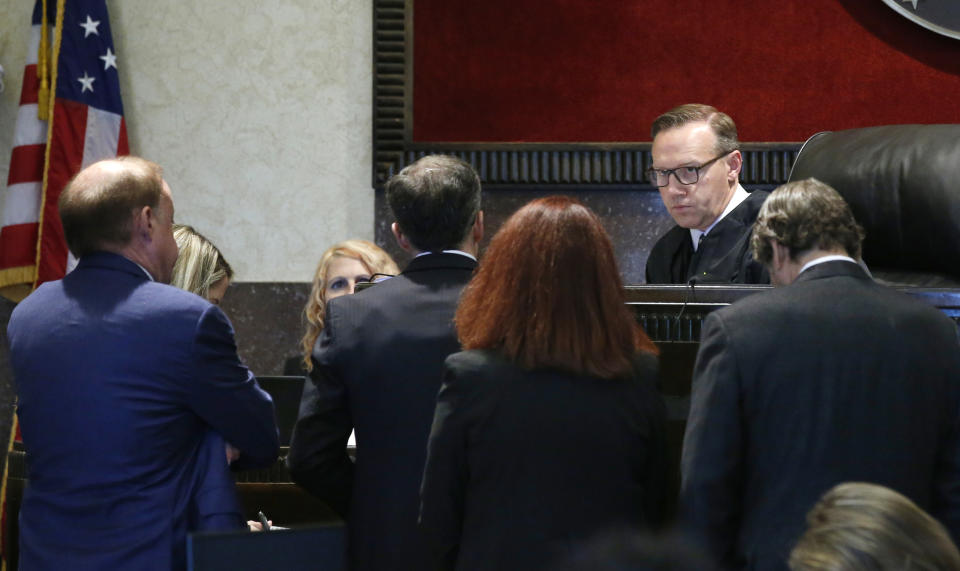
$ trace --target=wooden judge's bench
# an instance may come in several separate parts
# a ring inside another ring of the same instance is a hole
[[[673,485],[670,501],[674,507],[679,486],[679,459],[690,400],[691,379],[703,322],[707,314],[745,297],[767,290],[771,286],[721,286],[699,285],[694,287],[686,286],[627,286],[626,291],[627,303],[643,328],[660,349],[660,386],[668,411],[668,427],[667,432],[671,477]],[[257,511],[262,511],[278,525],[289,526],[340,521],[337,515],[321,501],[309,495],[292,482],[281,457],[271,468],[237,473],[237,487],[247,519],[256,519]],[[4,532],[9,564],[16,561],[17,529],[17,516],[26,480],[26,472],[22,448],[8,454],[8,516]],[[936,307],[960,325],[960,289],[900,287],[901,291]],[[285,457],[286,449],[281,449],[281,455]]]

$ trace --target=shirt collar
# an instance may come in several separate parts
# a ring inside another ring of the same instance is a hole
[[[469,258],[477,262],[477,258],[473,255],[464,251],[453,249],[450,250],[442,250],[441,254],[442,253],[447,254],[456,254],[464,256]],[[435,252],[426,251],[422,251],[415,255],[414,258],[418,258],[427,255],[433,254]]]
[[[857,264],[858,262],[849,256],[839,255],[827,255],[815,259],[808,262],[801,268],[799,273],[802,273],[813,266],[832,261],[848,261]]]
[[[138,263],[134,262],[146,275],[150,281],[156,281],[150,272],[145,268]]]
[[[718,218],[703,231],[696,229],[690,229],[690,234],[695,252],[699,245],[700,237],[709,233],[716,224],[731,212],[745,200],[749,197],[749,194],[738,182],[736,190],[723,211]]]

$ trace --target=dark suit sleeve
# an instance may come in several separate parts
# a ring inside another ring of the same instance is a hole
[[[224,314],[214,306],[210,306],[199,319],[195,332],[193,350],[193,369],[185,380],[184,388],[189,406],[229,443],[242,451],[241,462],[248,465],[268,465],[276,460],[279,449],[278,435],[272,400],[268,394],[257,385],[253,375],[239,360],[232,327]]]
[[[943,439],[939,446],[939,453],[935,476],[931,513],[940,520],[950,533],[954,542],[960,543],[960,348],[953,344],[947,348],[943,369],[946,386],[944,404],[947,409],[945,416],[949,420],[944,424]],[[956,326],[949,322],[943,333],[943,338],[952,339],[956,334]]]
[[[431,570],[452,570],[456,567],[464,512],[465,491],[468,474],[467,457],[467,409],[469,405],[466,392],[469,379],[458,379],[455,368],[448,361],[442,385],[438,395],[434,418],[428,443],[427,459],[421,489],[420,525],[424,534]]]
[[[718,561],[729,563],[735,548],[741,517],[743,438],[740,408],[740,374],[734,352],[730,347],[724,323],[718,315],[712,314],[705,320],[701,342],[694,370],[691,405],[682,454],[681,514],[683,521],[710,549]]]
[[[657,358],[652,355],[644,354],[638,360],[637,373],[643,383],[649,388],[648,401],[648,415],[650,426],[650,449],[648,467],[645,473],[644,488],[644,511],[648,524],[655,529],[665,525],[668,501],[667,468],[669,463],[666,436],[667,411],[663,398],[657,389],[659,368]]]
[[[231,531],[247,528],[238,499],[234,478],[227,469],[225,455],[225,441],[216,431],[209,430],[204,434],[200,450],[198,466],[200,484],[192,498],[189,530],[195,531]]]
[[[288,455],[287,462],[293,481],[315,496],[321,499],[344,518],[348,516],[354,476],[354,466],[347,453],[346,447],[353,425],[348,403],[346,386],[337,371],[337,357],[339,350],[336,334],[336,308],[328,304],[327,311],[327,323],[314,350],[314,367],[310,374],[310,383],[305,388],[299,417],[294,430]]]

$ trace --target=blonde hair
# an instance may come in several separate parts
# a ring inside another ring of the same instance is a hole
[[[391,257],[382,249],[370,241],[365,240],[351,239],[334,244],[322,254],[314,275],[311,293],[304,309],[304,316],[306,323],[305,332],[301,340],[302,363],[308,372],[313,368],[311,358],[313,347],[324,325],[326,300],[325,298],[326,280],[329,267],[335,257],[351,258],[360,261],[371,275],[376,274],[396,275],[399,271],[398,267]]]
[[[173,269],[171,280],[171,285],[194,293],[207,299],[210,287],[224,278],[233,279],[233,270],[216,246],[190,226],[175,224],[173,228],[174,237],[178,247],[179,253]]]
[[[944,527],[910,500],[897,492],[879,485],[858,482],[840,484],[828,491],[807,515],[808,528],[790,554],[789,564],[791,571],[943,571],[960,569],[960,554]]]

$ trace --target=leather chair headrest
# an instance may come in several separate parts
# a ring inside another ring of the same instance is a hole
[[[858,222],[865,228],[866,236],[863,246],[863,259],[869,266],[892,270],[938,274],[960,278],[960,125],[892,125],[815,134],[805,143],[795,161],[789,181],[814,177],[832,186],[845,198]]]

